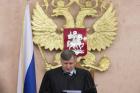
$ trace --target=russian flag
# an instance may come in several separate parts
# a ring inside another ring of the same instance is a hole
[[[19,65],[18,76],[17,91],[17,93],[36,93],[36,82],[35,67],[34,55],[33,48],[33,43],[32,36],[31,25],[30,12],[28,0],[25,8],[24,22],[23,29],[23,31],[20,51]]]

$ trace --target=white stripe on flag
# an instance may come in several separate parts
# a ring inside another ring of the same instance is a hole
[[[26,67],[25,65],[26,68],[25,69],[25,73],[27,73],[27,70],[32,59],[33,53],[33,49],[32,34],[31,29],[30,14],[29,5],[27,2],[27,5],[25,9],[25,13],[24,24],[24,31],[25,29],[24,34],[24,58],[25,60],[24,59],[25,62]]]

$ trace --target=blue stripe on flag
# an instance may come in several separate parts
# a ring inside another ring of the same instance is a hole
[[[24,89],[24,93],[36,93],[36,82],[35,71],[35,67],[34,56],[33,54],[31,62],[28,69],[27,70],[26,77],[25,75]]]

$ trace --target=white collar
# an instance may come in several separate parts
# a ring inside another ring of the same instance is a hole
[[[66,73],[70,76],[73,76],[71,75],[76,74],[76,70],[75,67],[72,71],[68,72],[63,72]]]
[[[74,68],[70,73],[69,75],[72,76],[74,74],[76,74],[76,70]]]

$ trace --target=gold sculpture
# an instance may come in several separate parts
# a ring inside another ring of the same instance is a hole
[[[86,56],[80,57],[77,59],[78,63],[81,66],[89,70],[95,69],[101,71],[105,71],[109,68],[110,62],[109,58],[105,56],[101,57],[101,58],[98,63],[97,61],[96,63],[96,58],[94,53],[93,51],[101,52],[103,50],[110,46],[115,38],[116,34],[117,26],[117,19],[115,15],[115,11],[113,7],[112,3],[105,2],[105,0],[94,0],[96,1],[90,0],[81,0],[83,1],[77,0],[68,0],[67,5],[65,1],[66,0],[52,0],[51,2],[47,0],[44,0],[46,11],[47,11],[50,4],[53,8],[51,16],[48,16],[48,15],[39,4],[37,1],[36,6],[33,11],[32,20],[33,40],[36,45],[38,45],[44,61],[46,65],[47,70],[55,68],[59,66],[61,66],[60,61],[60,53],[56,53],[55,57],[54,58],[54,62],[52,63],[47,62],[47,60],[45,56],[45,49],[49,49],[50,51],[57,50],[63,50],[63,43],[64,45],[63,38],[63,28],[86,28],[84,21],[87,16],[91,17],[96,19],[92,26],[87,28],[88,32],[87,37],[87,42],[88,52]],[[60,18],[59,17],[59,16],[63,16],[66,20],[66,24],[60,29],[58,29],[58,27],[54,21],[52,17],[53,16]],[[77,14],[76,18],[75,19],[70,11],[70,9],[73,4],[77,4],[77,6],[81,8],[80,9]]]

